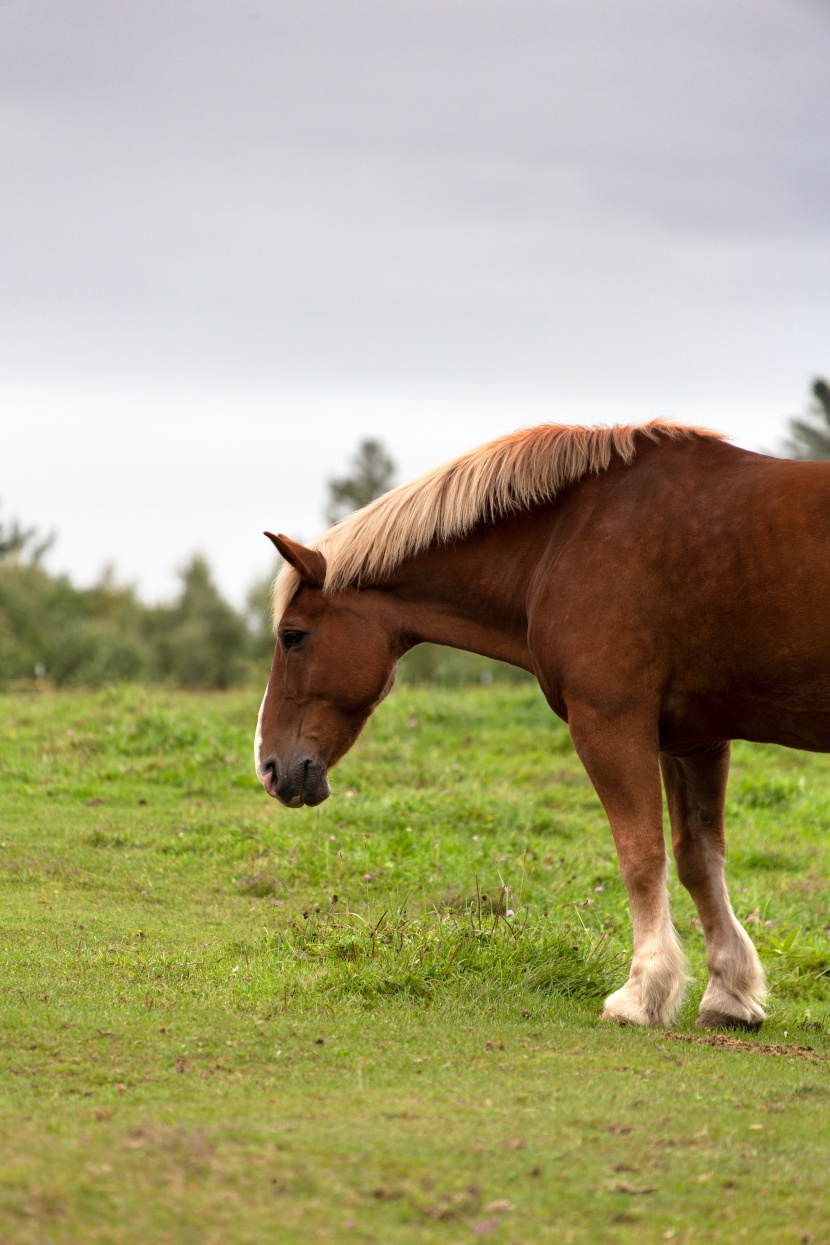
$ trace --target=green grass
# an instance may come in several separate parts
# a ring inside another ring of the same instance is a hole
[[[771,1017],[759,1041],[788,1049],[787,1055],[728,1049],[598,1023],[602,996],[625,977],[631,931],[608,827],[566,733],[531,686],[401,690],[383,705],[357,748],[333,775],[334,796],[318,809],[291,813],[266,798],[252,774],[251,741],[259,694],[183,695],[154,688],[0,698],[0,860],[2,864],[2,1077],[0,1093],[0,1242],[28,1243],[337,1241],[458,1243],[482,1237],[509,1242],[830,1241],[830,1058],[830,919],[827,902],[830,758],[738,745],[730,791],[728,875],[736,908],[758,943],[772,986]],[[676,1031],[689,1038],[705,979],[702,940],[689,899],[673,880],[674,911],[696,978]]]

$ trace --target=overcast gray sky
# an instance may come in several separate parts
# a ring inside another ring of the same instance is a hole
[[[175,567],[199,547],[213,560],[221,585],[239,601],[251,578],[271,566],[263,526],[309,537],[319,530],[326,483],[365,434],[383,438],[405,477],[490,437],[533,422],[643,420],[660,414],[719,427],[749,447],[775,447],[786,416],[804,409],[810,379],[830,369],[830,4],[817,0],[116,0],[0,0],[0,379],[2,508],[61,534],[50,562],[89,582],[109,560],[150,598],[171,592]]]

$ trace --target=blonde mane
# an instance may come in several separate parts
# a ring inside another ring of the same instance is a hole
[[[559,492],[587,475],[605,471],[615,456],[630,464],[635,455],[637,438],[655,442],[703,437],[719,437],[718,433],[668,422],[656,421],[639,426],[585,427],[562,425],[543,425],[514,433],[484,445],[394,489],[340,521],[313,544],[327,559],[325,592],[382,581],[405,560],[436,544],[446,544],[466,537],[476,526],[553,500]],[[273,601],[276,625],[299,585],[298,573],[286,563],[274,583]]]

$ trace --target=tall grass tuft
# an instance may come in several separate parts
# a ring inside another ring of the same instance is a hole
[[[270,971],[276,970],[280,989],[326,996],[332,1001],[354,996],[373,1003],[396,995],[428,1000],[446,988],[476,994],[534,991],[579,1000],[599,999],[609,993],[620,973],[623,958],[602,935],[592,936],[546,917],[518,921],[498,911],[485,916],[475,902],[463,913],[443,911],[411,913],[406,905],[396,911],[380,910],[309,912],[270,937],[267,948]]]

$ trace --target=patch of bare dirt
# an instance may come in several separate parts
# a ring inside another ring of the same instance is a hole
[[[725,1034],[714,1034],[703,1036],[667,1031],[660,1036],[666,1039],[742,1053],[792,1057],[814,1062],[822,1062],[822,1057],[813,1047],[809,1046],[753,1043]]]

